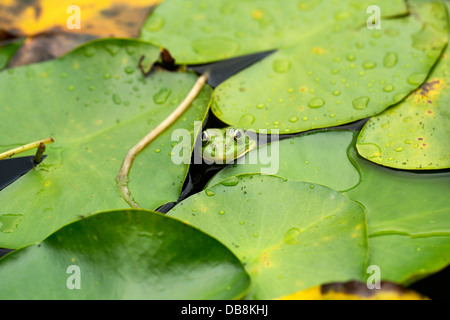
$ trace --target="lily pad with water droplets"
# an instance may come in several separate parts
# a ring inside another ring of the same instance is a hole
[[[216,240],[193,228],[176,220],[151,211],[141,210],[103,212],[74,222],[62,228],[40,243],[18,250],[0,259],[0,299],[98,299],[102,300],[119,299],[235,299],[244,296],[250,283],[249,278],[239,260],[226,248]]]
[[[450,168],[450,59],[450,47],[448,47],[425,83],[408,97],[407,99],[396,106],[387,110],[379,115],[371,118],[362,130],[358,139],[357,147],[360,154],[367,159],[384,166],[402,169],[437,169]],[[448,2],[446,7],[450,8]]]
[[[348,198],[363,205],[367,216],[370,256],[369,263],[380,266],[382,279],[395,282],[410,283],[450,264],[449,248],[450,244],[450,187],[450,172],[423,173],[398,171],[379,166],[360,157],[356,150],[356,133],[341,131],[327,131],[314,133],[281,141],[279,150],[280,160],[280,169],[276,174],[282,178],[292,181],[305,181],[339,189]],[[243,175],[262,171],[268,167],[263,157],[257,158],[256,164],[249,164],[250,154],[235,166],[229,165],[212,178],[207,187],[211,189],[214,184],[237,182],[236,175]],[[353,180],[345,180],[355,174],[359,175]],[[346,184],[347,190],[343,190],[341,183]]]
[[[156,69],[150,76],[144,77],[137,66],[143,54],[151,65],[158,58],[160,49],[152,45],[134,40],[110,40],[92,42],[58,59],[43,63],[11,69],[0,73],[0,117],[2,121],[0,136],[0,152],[50,136],[56,141],[46,149],[47,158],[33,170],[0,192],[0,217],[6,214],[22,215],[22,219],[14,232],[0,232],[0,247],[15,248],[39,241],[57,229],[81,216],[104,210],[128,208],[128,204],[121,198],[116,179],[126,154],[133,146],[172,112],[185,97],[198,78],[192,73],[170,72]],[[135,160],[129,176],[129,185],[132,195],[142,208],[155,209],[169,201],[177,201],[189,167],[190,151],[182,155],[188,160],[178,164],[171,161],[172,145],[172,130],[184,128],[194,141],[194,121],[203,121],[211,94],[210,86],[206,86],[187,111],[167,130],[155,139]]]
[[[235,183],[222,183],[211,187],[208,192],[201,192],[188,198],[168,212],[169,216],[183,220],[209,234],[223,243],[241,260],[253,281],[248,298],[259,299],[273,299],[306,288],[328,282],[355,279],[363,280],[367,261],[367,241],[365,217],[363,208],[332,189],[316,184],[288,181],[273,176],[253,175],[239,176]]]
[[[360,177],[358,171],[348,159],[347,150],[353,139],[353,133],[345,130],[334,132],[330,134],[323,133],[321,134],[315,133],[304,136],[300,138],[296,137],[265,145],[249,153],[237,160],[235,164],[226,167],[218,172],[208,183],[207,188],[239,174],[260,173],[269,174],[292,180],[322,184],[338,191],[343,191],[351,188],[358,184]]]
[[[210,2],[169,0],[160,5],[148,20],[147,25],[152,25],[158,20],[161,26],[156,30],[144,27],[140,38],[158,43],[170,50],[178,63],[206,62],[256,51],[278,49],[277,52],[230,78],[216,88],[211,108],[215,115],[227,124],[257,131],[264,129],[279,129],[281,133],[290,133],[343,124],[377,114],[404,98],[421,84],[440,55],[447,42],[447,11],[442,1],[411,0],[409,15],[403,1],[244,1],[233,1],[227,0]],[[381,29],[371,29],[367,27],[367,8],[371,5],[378,5],[382,11]]]

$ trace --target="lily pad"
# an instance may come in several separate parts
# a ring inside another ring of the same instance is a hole
[[[375,264],[380,267],[382,278],[385,280],[409,284],[443,268],[450,264],[450,204],[450,172],[420,173],[398,171],[376,165],[358,156],[355,146],[351,150],[351,156],[361,173],[361,183],[354,188],[344,193],[349,198],[360,203],[364,206],[367,216],[370,250],[369,265]]]
[[[218,118],[227,124],[248,129],[279,129],[281,133],[290,133],[343,124],[377,114],[399,101],[423,83],[447,43],[448,20],[446,6],[440,1],[415,0],[410,2],[410,15],[402,1],[294,1],[236,1],[224,0],[211,2],[197,1],[186,2],[173,0],[162,3],[150,17],[141,34],[142,39],[153,41],[169,49],[179,63],[201,63],[256,51],[279,49],[276,53],[232,77],[216,88],[211,108]],[[367,7],[378,4],[383,14],[381,29],[371,29],[366,26],[368,18]]]
[[[207,188],[229,178],[242,174],[257,173],[270,174],[296,181],[309,182],[325,185],[338,191],[343,191],[349,189],[358,184],[360,177],[358,171],[348,158],[347,150],[353,139],[352,131],[337,131],[332,134],[311,134],[298,138],[287,139],[262,146],[237,160],[235,164],[226,167],[217,173],[207,184]]]
[[[12,214],[23,217],[15,232],[5,233],[0,231],[0,247],[16,248],[40,241],[60,227],[83,215],[105,210],[128,208],[127,204],[121,197],[115,180],[127,151],[172,112],[187,94],[198,78],[193,73],[171,72],[156,69],[149,77],[144,77],[138,68],[138,63],[144,54],[146,63],[151,64],[158,58],[160,49],[150,44],[134,40],[110,40],[92,42],[56,60],[0,72],[0,117],[2,121],[0,152],[51,135],[56,142],[48,146],[45,161],[23,177],[0,192],[0,216]],[[171,134],[174,129],[186,129],[194,142],[194,121],[202,121],[206,113],[211,92],[210,86],[206,86],[184,115],[155,140],[136,158],[129,176],[131,192],[137,202],[144,208],[155,209],[164,203],[177,200],[190,164],[176,164],[171,161],[172,144]],[[190,154],[183,155],[190,159]]]
[[[252,280],[249,298],[258,299],[267,299],[276,298],[306,288],[328,282],[355,279],[363,280],[367,259],[367,245],[365,215],[361,207],[332,189],[315,184],[284,180],[273,176],[253,175],[239,176],[236,182],[218,184],[205,191],[191,196],[169,211],[168,215],[185,221],[211,235],[227,246],[243,263]]]
[[[9,254],[0,260],[0,299],[204,299],[235,299],[244,295],[250,283],[249,278],[239,260],[226,248],[216,240],[193,228],[178,221],[151,211],[139,210],[128,211],[124,210],[99,213],[72,223],[59,230],[40,243],[21,249]]]
[[[385,166],[403,169],[437,169],[450,168],[450,71],[450,47],[448,47],[425,83],[405,100],[396,106],[385,111],[379,115],[371,118],[361,131],[357,144],[358,152],[366,159]],[[447,9],[450,5],[447,1]]]
[[[355,167],[360,176],[356,184],[341,192],[350,199],[363,205],[366,211],[370,249],[370,263],[380,266],[382,279],[395,282],[410,283],[447,266],[450,262],[449,248],[450,244],[450,183],[450,172],[420,173],[399,171],[379,166],[360,157],[356,150],[356,133],[348,131],[326,131],[280,141],[280,169],[277,175],[291,181],[298,181],[303,178],[312,183],[319,183],[326,186],[337,186],[338,177],[344,178],[355,174]],[[213,177],[208,186],[236,181],[235,175],[258,172],[267,166],[261,163],[250,165],[244,164],[228,166]],[[305,164],[303,160],[283,162],[283,159],[294,159],[300,151],[294,146],[304,146],[306,153],[306,157],[310,154],[314,158],[335,160],[335,164],[329,161],[316,165]],[[342,150],[340,157],[330,144],[334,144]],[[334,174],[321,175],[321,171],[330,172],[334,170]],[[347,149],[347,158],[343,159],[342,152]],[[282,144],[289,144],[292,148],[282,148]],[[294,140],[294,145],[290,145],[290,140]],[[352,134],[354,137],[350,143]],[[302,175],[297,173],[303,171]]]

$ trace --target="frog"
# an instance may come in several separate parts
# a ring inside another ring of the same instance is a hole
[[[220,164],[227,164],[232,163],[239,158],[258,147],[257,140],[249,135],[245,130],[235,127],[228,127],[224,128],[211,128],[203,131],[201,136],[202,146],[202,156],[205,162],[209,164],[213,163]]]

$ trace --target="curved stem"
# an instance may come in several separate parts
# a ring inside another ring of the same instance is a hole
[[[129,183],[128,175],[131,169],[132,164],[137,155],[151,142],[179,118],[189,106],[202,89],[208,78],[208,74],[202,74],[197,80],[195,84],[189,93],[177,108],[164,120],[144,137],[133,147],[129,150],[124,160],[120,171],[116,179],[119,185],[121,195],[133,208],[141,208],[134,200],[128,187],[128,181]]]
[[[32,149],[37,148],[43,143],[44,145],[50,143],[54,142],[53,138],[49,137],[49,138],[30,143],[10,150],[2,153],[0,153],[0,160],[10,157],[11,157],[15,155]]]

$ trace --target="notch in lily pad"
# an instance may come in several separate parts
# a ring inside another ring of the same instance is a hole
[[[37,141],[0,153],[0,163],[0,191],[12,183],[31,170],[45,159],[44,153],[46,148],[46,144],[54,142],[53,138],[49,137],[49,138]],[[6,159],[20,153],[34,149],[34,148],[38,148],[34,156],[30,156],[11,159]]]

